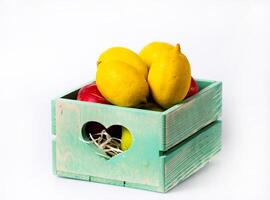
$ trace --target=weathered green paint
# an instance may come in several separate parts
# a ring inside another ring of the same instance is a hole
[[[221,82],[214,82],[206,81],[208,82],[198,81],[201,91],[197,94],[185,100],[183,103],[176,105],[170,109],[164,112],[165,124],[165,132],[163,141],[164,141],[162,150],[166,151],[167,150],[198,131],[199,130],[212,122],[218,119],[221,114],[222,100],[222,86]]]
[[[170,151],[164,155],[165,163],[165,190],[167,191],[172,188],[179,183],[183,181],[202,167],[221,149],[221,121],[216,121],[205,127],[189,138],[188,138],[179,144]]]
[[[51,105],[51,130],[53,135],[57,134],[56,133],[56,117],[55,108],[55,104],[56,100],[52,100]]]
[[[56,172],[56,142],[55,137],[53,134],[52,145],[52,170],[54,175],[58,174]]]
[[[57,170],[64,172],[79,173],[83,175],[106,178],[106,179],[151,185],[154,187],[158,187],[163,184],[163,175],[159,173],[162,166],[159,157],[159,137],[155,137],[162,134],[161,122],[162,116],[157,112],[137,112],[138,109],[134,109],[131,113],[129,109],[120,109],[115,106],[101,106],[99,104],[59,99],[56,104],[56,140],[57,144],[56,148],[57,166]],[[90,121],[97,121],[101,123],[106,127],[117,124],[127,127],[131,132],[133,136],[133,144],[129,150],[112,158],[108,161],[102,157],[97,155],[97,148],[92,144],[84,143],[81,132],[83,125]]]
[[[204,157],[198,165],[193,164],[189,161],[182,168],[177,165],[177,171],[170,172],[166,167],[173,166],[170,162],[175,157],[186,151],[193,145],[197,136],[189,141],[184,139],[195,133],[194,130],[198,131],[198,127],[202,128],[209,123],[203,121],[187,132],[183,132],[179,125],[177,120],[183,120],[190,125],[192,113],[184,110],[190,109],[194,111],[193,105],[198,109],[201,101],[210,106],[211,102],[207,102],[205,96],[216,95],[218,82],[211,82],[199,81],[200,87],[203,88],[200,93],[188,99],[183,103],[167,110],[163,112],[152,111],[133,108],[128,108],[94,103],[75,101],[78,89],[62,97],[52,101],[52,130],[55,134],[55,143],[53,140],[53,165],[57,175],[64,177],[125,186],[138,188],[162,192],[166,191],[183,179],[191,174],[209,160],[212,155],[206,152],[215,152],[213,149],[218,147],[214,145],[209,145],[209,151],[202,151],[197,158]],[[93,144],[88,144],[83,141],[81,130],[84,124],[90,121],[96,121],[102,124],[106,127],[113,125],[121,125],[129,129],[133,136],[133,142],[131,148],[127,151],[108,160],[102,157],[97,154],[98,150]],[[209,114],[211,119],[216,119],[218,115],[214,112]],[[202,117],[206,117],[204,110],[200,110]],[[178,174],[182,170],[186,171],[183,176]],[[170,137],[174,138],[175,141],[172,146]],[[212,131],[208,133],[207,137],[212,137]],[[177,133],[184,136],[176,137]],[[171,121],[174,121],[174,128]],[[214,100],[213,104],[218,104]],[[214,129],[216,132],[221,130]],[[192,149],[191,154],[195,149]]]

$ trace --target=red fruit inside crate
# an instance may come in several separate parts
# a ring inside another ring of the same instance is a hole
[[[80,89],[77,96],[77,100],[91,102],[106,104],[110,104],[101,94],[97,87],[95,82],[90,84],[89,84],[85,86]]]
[[[82,136],[84,140],[85,141],[94,145],[99,149],[98,154],[108,159],[124,151],[121,147],[123,140],[122,135],[123,129],[124,127],[120,125],[113,125],[107,128],[100,123],[95,121],[90,121],[86,123],[85,123],[82,128]]]
[[[191,82],[189,90],[185,98],[187,98],[194,95],[195,94],[199,92],[199,88],[197,83],[193,78],[192,76],[191,78]]]

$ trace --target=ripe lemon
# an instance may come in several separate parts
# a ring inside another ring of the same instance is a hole
[[[110,102],[115,105],[129,107],[133,107],[141,103],[146,102],[148,96],[149,90],[147,82],[143,75],[139,73],[136,69],[129,65],[123,62],[119,61],[115,61],[111,60],[112,61],[108,61],[100,63],[96,73],[96,83],[99,90],[102,95]]]
[[[168,43],[162,42],[152,42],[147,45],[141,50],[139,54],[143,61],[150,67],[153,62],[159,58],[164,56],[165,55],[174,48],[174,46]]]
[[[100,56],[97,62],[98,67],[99,65],[99,64],[105,61],[108,61],[113,60],[125,62],[127,64],[133,67],[146,78],[147,78],[148,72],[148,68],[146,64],[140,57],[140,56],[136,54],[136,53],[126,48],[122,47],[112,47],[103,52]]]
[[[132,143],[132,136],[128,129],[127,129],[124,127],[122,127],[122,131],[121,142],[120,148],[124,151],[128,150],[130,147]]]
[[[148,82],[150,87],[151,93],[154,99],[160,106],[164,108],[168,108],[176,104],[181,102],[185,97],[188,91],[190,86],[191,76],[190,65],[185,55],[180,52],[180,46],[178,43],[175,48],[170,51],[166,56],[161,57],[152,63],[149,73],[148,78]]]

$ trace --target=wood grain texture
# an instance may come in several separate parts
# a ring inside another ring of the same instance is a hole
[[[165,124],[165,130],[163,148],[162,150],[166,151],[193,134],[202,128],[214,121],[218,119],[221,114],[222,100],[222,86],[221,82],[210,82],[198,81],[201,91],[195,95],[189,98],[182,103],[175,106],[168,110],[164,112]]]
[[[196,134],[189,138],[172,151],[165,155],[165,191],[169,190],[193,174],[205,165],[215,154],[221,150],[221,121],[217,121],[212,123],[198,132]]]
[[[219,117],[221,110],[221,83],[210,81],[198,81],[201,91],[196,95],[189,98],[182,103],[171,108],[163,112],[158,112],[147,110],[94,103],[77,101],[76,98],[78,88],[63,96],[52,101],[52,125],[53,141],[52,145],[53,149],[53,170],[58,176],[70,178],[137,188],[161,192],[165,192],[192,174],[205,164],[220,148],[220,144],[218,141],[218,135],[220,130],[211,125],[211,128],[201,129]],[[85,142],[82,136],[82,128],[88,121],[95,121],[100,123],[107,127],[114,125],[121,125],[129,129],[132,134],[133,142],[131,148],[123,153],[117,155],[108,160],[97,154],[100,153],[96,146]],[[199,135],[194,133],[200,129]],[[215,134],[211,132],[218,132]]]
[[[57,162],[56,157],[56,141],[54,136],[53,135],[52,144],[52,170],[54,175],[58,174],[56,172],[56,160]]]
[[[56,119],[55,104],[56,106],[55,101],[57,100],[52,100],[51,103],[51,130],[53,135],[57,134],[56,133]]]
[[[56,103],[56,171],[61,174],[68,173],[88,176],[93,181],[104,180],[102,179],[113,180],[117,185],[120,181],[135,184],[148,186],[152,190],[161,190],[164,181],[162,171],[163,164],[159,156],[159,148],[160,140],[159,136],[162,135],[162,118],[160,112],[147,112],[135,109],[120,108],[116,106],[105,106],[101,104],[82,102],[64,99],[59,99]],[[88,121],[97,121],[107,127],[114,125],[121,125],[126,127],[132,132],[133,141],[131,148],[127,151],[108,160],[98,155],[99,152],[95,145],[84,143],[82,135],[82,128]]]

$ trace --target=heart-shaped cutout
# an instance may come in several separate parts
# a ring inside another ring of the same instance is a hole
[[[84,141],[90,144],[94,144],[97,148],[97,154],[98,154],[108,159],[112,157],[121,153],[129,148],[131,144],[132,140],[132,136],[128,129],[120,125],[113,125],[107,128],[100,123],[95,121],[90,121],[86,123],[85,123],[83,127],[82,128],[82,136]]]

